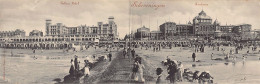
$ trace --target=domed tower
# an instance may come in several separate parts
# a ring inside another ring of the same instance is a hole
[[[216,19],[213,24],[215,26],[215,30],[218,31],[220,31],[220,24],[217,19]]]
[[[197,19],[198,21],[198,23],[203,24],[211,24],[212,22],[212,20],[210,16],[208,16],[203,10],[197,15],[199,16],[194,17],[193,21],[196,21],[194,20]],[[194,22],[194,23],[195,23],[196,22]]]
[[[199,21],[197,19],[193,19],[193,34],[196,34],[196,32],[200,31],[198,30],[199,28]]]
[[[219,25],[220,24],[217,19],[214,21],[214,25]]]
[[[189,24],[191,24],[190,20],[188,23]]]
[[[198,14],[201,15],[206,16],[206,14],[203,10]]]
[[[199,14],[198,12],[198,16],[194,17],[193,22],[193,28],[194,32],[193,33],[197,35],[202,35],[206,33],[207,33],[207,36],[209,34],[208,31],[211,26],[208,25],[212,25],[212,20],[210,16],[209,16],[202,10]]]
[[[198,24],[200,22],[196,19],[194,19],[193,22],[194,24]]]

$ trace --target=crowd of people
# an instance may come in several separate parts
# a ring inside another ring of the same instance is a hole
[[[188,69],[184,69],[182,62],[170,59],[168,55],[166,60],[162,61],[163,66],[165,66],[166,70],[162,68],[158,67],[155,71],[156,71],[157,79],[156,83],[160,83],[162,72],[165,71],[167,72],[168,75],[165,79],[170,81],[170,83],[180,82],[185,80],[185,79],[189,81],[196,81],[204,83],[204,82],[213,83],[213,78],[210,74],[209,71],[202,71],[200,74],[200,71],[189,71]],[[123,55],[122,55],[124,59],[129,59],[129,60],[133,65],[132,70],[131,79],[137,82],[145,82],[144,76],[143,76],[145,68],[144,64],[142,62],[142,57],[137,54],[136,55],[135,47],[136,49],[138,45],[142,48],[141,49],[145,48],[147,51],[149,48],[155,52],[160,51],[165,48],[169,47],[170,50],[174,44],[174,46],[184,46],[184,44],[155,43],[151,44],[144,44],[146,43],[137,45],[133,44],[129,47],[128,48],[124,47],[123,51]],[[228,59],[232,57],[232,60],[236,60],[237,57],[233,54],[238,54],[240,49],[241,50],[246,48],[248,49],[247,53],[249,53],[249,49],[252,48],[252,52],[257,50],[257,46],[247,47],[250,45],[242,44],[235,44],[231,45],[236,49],[231,48],[230,50],[225,50],[227,49],[221,47],[221,44],[215,43],[210,44],[202,43],[191,43],[186,47],[188,47],[194,50],[194,51],[191,56],[193,62],[197,62],[196,59],[196,53],[200,52],[203,53],[206,51],[204,50],[205,46],[207,46],[212,49],[218,51],[223,51],[224,57],[225,55],[224,59]],[[89,71],[90,69],[90,64],[88,60],[85,60],[83,64],[81,64],[85,66],[80,68],[80,62],[78,61],[76,56],[75,59],[71,61],[71,67],[70,72],[69,70],[70,75],[75,75],[73,76],[77,77],[77,75],[85,74],[82,76],[87,76],[91,73]],[[213,51],[210,55],[210,59],[214,61],[214,54]],[[105,50],[108,52],[112,52],[111,51],[112,47],[107,47]],[[112,56],[113,55],[110,53],[107,56],[109,59],[110,62],[112,58]],[[243,59],[244,62],[247,57],[243,55],[242,59]],[[120,50],[118,46],[117,51]]]
[[[163,61],[162,60],[162,64],[168,69],[166,70],[168,74],[166,78],[165,79],[170,81],[170,83],[181,82],[185,79],[183,79],[184,73],[185,75],[184,68],[182,62],[174,60],[171,60],[167,55],[167,59]],[[125,48],[124,47],[123,54],[124,58],[126,58],[128,56],[129,59],[134,58],[133,68],[131,78],[135,79],[135,81],[138,81],[137,78],[140,77],[141,81],[142,82],[146,81],[143,78],[143,65],[139,65],[141,64],[141,60],[137,61],[139,59],[141,59],[141,57],[137,55],[136,54],[134,50],[135,49]],[[135,46],[140,46],[142,50],[144,46],[147,51],[149,47],[150,48],[155,52],[161,51],[161,49],[169,47],[170,50],[172,48],[172,44],[170,43],[159,43],[147,44],[143,43],[145,44],[138,44],[140,45],[133,44],[132,46],[136,48],[138,48]],[[192,46],[196,49],[193,51],[195,51],[192,55],[193,60],[195,63],[196,59],[196,52],[204,52],[204,49],[205,45],[201,44],[190,44],[186,46],[188,47],[192,47]],[[155,71],[156,71],[157,79],[156,83],[160,83],[161,81],[162,72],[164,71],[163,68],[158,67]],[[208,76],[204,76],[205,72],[199,76],[201,81],[204,82],[209,82],[207,78],[208,78],[209,74],[208,72],[207,75]],[[180,46],[184,46],[184,44],[174,44],[175,47]],[[195,81],[198,78],[194,78]],[[213,83],[213,80],[209,80],[212,81]],[[212,76],[211,78],[213,78]],[[130,57],[131,56],[133,57]],[[135,56],[137,57],[134,57]]]
[[[78,80],[82,77],[88,77],[88,76],[90,73],[90,68],[91,62],[90,64],[89,60],[84,60],[83,64],[80,64],[80,61],[78,60],[78,56],[75,55],[74,61],[72,58],[71,61],[71,66],[69,70],[69,75],[65,76],[64,78],[64,82],[69,83],[74,82],[72,81]]]
[[[123,55],[126,60],[128,58],[130,63],[131,61],[133,64],[131,77],[130,78],[136,82],[145,82],[145,78],[144,80],[143,74],[145,67],[142,63],[142,58],[140,56],[136,54],[134,49],[131,49],[130,47],[126,49],[125,47],[123,50]]]
[[[167,59],[164,61],[162,61],[162,64],[167,67],[167,70],[168,76],[165,78],[171,82],[169,83],[175,83],[176,81],[180,81],[179,82],[183,81],[183,76],[184,68],[182,62],[174,60],[171,60],[167,55]],[[157,68],[156,71],[156,73],[162,73],[163,69],[162,71],[161,68]],[[161,79],[160,80],[161,74],[156,74],[158,75],[157,79],[157,83],[159,83]]]
[[[194,71],[192,71],[187,68],[188,69],[184,69],[183,78],[187,80],[192,82],[196,82],[204,84],[205,83],[212,84],[213,83],[213,79],[215,79],[211,76],[209,71],[202,71],[201,74],[199,70],[198,72],[197,70],[193,72]]]
[[[183,82],[185,77],[184,76],[188,73],[184,71],[184,68],[182,62],[174,60],[171,60],[167,55],[167,59],[163,61],[162,60],[162,64],[168,69],[166,70],[168,74],[166,78],[167,81],[168,79],[170,83]],[[200,82],[205,83],[205,82],[209,83],[213,83],[213,78],[210,74],[209,71],[203,71],[199,76],[199,71],[197,71],[191,74],[193,75],[190,78],[193,80],[198,80],[198,82]],[[157,52],[164,48],[169,47],[170,50],[172,46],[172,44],[159,43],[156,43],[152,44],[139,44],[141,45],[141,49],[145,46],[147,51],[147,48],[150,48],[154,51],[152,52]],[[202,52],[202,54],[205,50],[204,49],[206,44],[200,43],[190,43],[192,44],[188,44],[187,47],[194,48],[194,53],[193,51],[192,56],[193,62],[196,62],[196,53],[198,52]],[[163,68],[158,67],[155,71],[156,71],[157,79],[156,83],[160,83],[161,81],[162,72],[164,71]],[[129,50],[125,49],[124,48],[123,54],[124,52],[124,56],[126,56]],[[175,47],[179,45],[179,46],[183,47],[185,45],[183,44],[174,44]],[[137,72],[133,67],[133,73]],[[211,55],[211,59],[213,59],[213,52]],[[135,67],[137,63],[135,63],[134,65]],[[216,48],[219,49],[219,46]],[[211,48],[213,46],[212,44]],[[134,50],[133,48],[132,50]]]
[[[83,64],[79,59],[80,57],[75,55],[73,60],[72,58],[71,61],[71,66],[69,70],[69,75],[65,76],[64,79],[64,83],[74,83],[72,82],[83,80],[83,78],[87,78],[90,74],[90,70],[95,67],[97,63],[105,60],[108,58],[108,61],[111,61],[112,59],[112,54],[111,52],[106,55],[102,55],[98,57],[96,57],[97,55],[95,54],[91,56],[85,56],[81,57],[83,61]]]

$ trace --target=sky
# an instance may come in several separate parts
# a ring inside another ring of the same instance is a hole
[[[158,30],[158,26],[168,21],[174,22],[178,24],[185,24],[190,21],[202,11],[202,10],[215,21],[216,18],[219,21],[221,25],[230,25],[247,24],[251,24],[253,29],[260,29],[260,0],[0,0],[0,31],[11,31],[17,29],[22,29],[26,31],[27,36],[31,30],[39,30],[45,32],[45,19],[51,19],[53,24],[62,23],[67,26],[77,26],[81,25],[94,26],[99,22],[108,23],[108,16],[114,16],[118,29],[119,36],[122,38],[131,31],[136,31],[137,28],[144,26],[148,27],[152,30]],[[137,6],[137,4],[146,5],[150,5],[159,6],[158,8],[152,7]],[[77,3],[72,5],[72,2]],[[68,3],[70,4],[63,4]]]

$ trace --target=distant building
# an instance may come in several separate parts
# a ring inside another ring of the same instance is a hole
[[[242,24],[240,25],[234,26],[233,30],[232,28],[232,32],[233,32],[242,39],[245,40],[251,37],[250,34],[251,36],[251,25],[249,24]]]
[[[152,31],[150,32],[150,36],[149,40],[159,40],[164,38],[162,36],[165,34],[160,31]]]
[[[250,32],[251,30],[251,25],[249,24],[243,24],[235,26],[234,26],[233,30],[231,31],[237,34],[243,34],[247,32]]]
[[[25,31],[23,30],[17,29],[14,31],[0,31],[0,38],[9,37],[24,37],[25,35]]]
[[[174,22],[166,22],[160,25],[159,28],[160,28],[158,32],[157,31],[153,31],[148,35],[150,35],[148,39],[153,40],[172,40],[177,38],[178,39],[183,39],[183,37],[189,37],[196,38],[198,37],[204,39],[210,39],[210,38],[231,40],[235,38],[241,38],[248,39],[245,37],[250,37],[251,26],[250,24],[234,25],[220,25],[220,24],[216,18],[214,22],[213,22],[212,18],[209,16],[202,10],[197,16],[193,18],[193,24],[190,20],[188,23],[189,24],[177,24]],[[141,28],[137,29],[137,34],[135,37],[139,39],[140,41],[140,31],[139,33],[138,32],[139,29]],[[141,37],[143,38],[147,37],[146,35],[145,37]]]
[[[176,35],[176,31],[177,27],[176,29],[176,23],[172,22],[166,22],[161,25],[160,26],[160,30],[163,35],[163,36],[165,39],[171,37],[169,38],[174,38],[169,36],[174,36],[175,33]],[[153,34],[155,33],[154,31]],[[158,32],[157,31],[157,33],[158,33]]]
[[[217,18],[214,23],[215,24],[212,24],[212,20],[210,16],[208,16],[203,10],[197,15],[199,16],[196,16],[193,20],[193,26],[194,32],[192,33],[196,36],[202,36],[206,37],[205,36],[207,37],[214,36],[214,33],[217,29],[218,31],[219,24],[217,20]]]
[[[148,40],[150,32],[150,29],[145,27],[145,26],[142,27],[137,29],[137,32],[135,34],[135,38],[141,40],[145,39]]]
[[[62,24],[62,23],[53,24],[52,25],[51,20],[46,20],[46,36],[59,37],[100,37],[100,40],[113,40],[118,39],[117,30],[117,26],[115,22],[114,21],[114,17],[112,16],[111,15],[108,19],[108,24],[103,24],[103,22],[98,22],[97,24],[99,25],[95,26],[90,26],[82,25],[74,27],[68,27]]]
[[[183,36],[192,35],[193,33],[193,26],[190,24],[180,24],[176,25],[176,33],[173,35],[179,35]]]
[[[111,15],[108,19],[108,24],[104,24],[103,22],[98,22],[97,30],[96,30],[98,35],[100,36],[100,40],[107,40],[105,41],[109,40],[113,40],[118,39],[117,29],[117,25],[114,20],[114,17],[112,16]]]
[[[34,30],[30,32],[29,35],[30,36],[42,37],[43,36],[43,32],[38,30]]]

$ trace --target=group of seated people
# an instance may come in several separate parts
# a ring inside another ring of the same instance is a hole
[[[183,77],[189,81],[194,82],[195,81],[201,83],[207,82],[208,83],[213,83],[213,79],[215,79],[211,76],[209,71],[205,71],[201,72],[201,74],[200,71],[197,71],[193,72],[187,68],[188,69],[184,69]],[[199,76],[199,72],[200,74]]]
[[[71,61],[71,66],[69,71],[69,75],[65,76],[64,78],[64,82],[69,83],[74,81],[78,79],[83,76],[85,77],[89,75],[90,74],[89,69],[90,68],[89,65],[91,64],[88,60],[84,60],[84,62],[83,66],[80,66],[80,61],[78,61],[78,56],[75,56],[75,57],[74,61],[72,58]]]
[[[69,75],[65,76],[64,78],[64,82],[69,83],[78,79],[82,77],[88,77],[90,73],[90,69],[92,69],[95,65],[97,63],[100,61],[106,60],[107,59],[107,55],[99,55],[85,56],[81,57],[84,58],[83,64],[80,63],[83,63],[79,61],[79,57],[75,55],[74,61],[72,58],[71,61],[71,66],[69,71]],[[95,58],[98,56],[98,59]]]
[[[167,57],[168,58],[164,61],[162,61],[162,64],[167,67],[168,77],[167,75],[166,79],[170,80],[171,83],[174,83],[176,81],[183,81],[182,76],[183,71],[183,67],[182,62],[174,60],[171,60],[171,59]],[[157,69],[156,71],[163,71],[159,69],[160,70]],[[157,81],[160,76],[157,74],[159,77],[158,76]]]
[[[191,82],[197,81],[201,83],[202,82],[213,83],[213,78],[210,74],[209,71],[204,71],[199,74],[200,71],[196,71],[194,72],[188,69],[189,68],[185,69],[184,70],[182,63],[180,61],[172,60],[171,59],[167,57],[168,58],[164,61],[162,61],[162,64],[165,66],[167,66],[167,70],[169,75],[168,75],[166,79],[169,79],[171,83],[172,82],[179,81],[183,81],[183,78],[186,79]],[[158,78],[160,77],[161,73],[163,70],[161,68],[157,68],[157,70],[156,70],[158,74],[156,75],[160,76]]]

